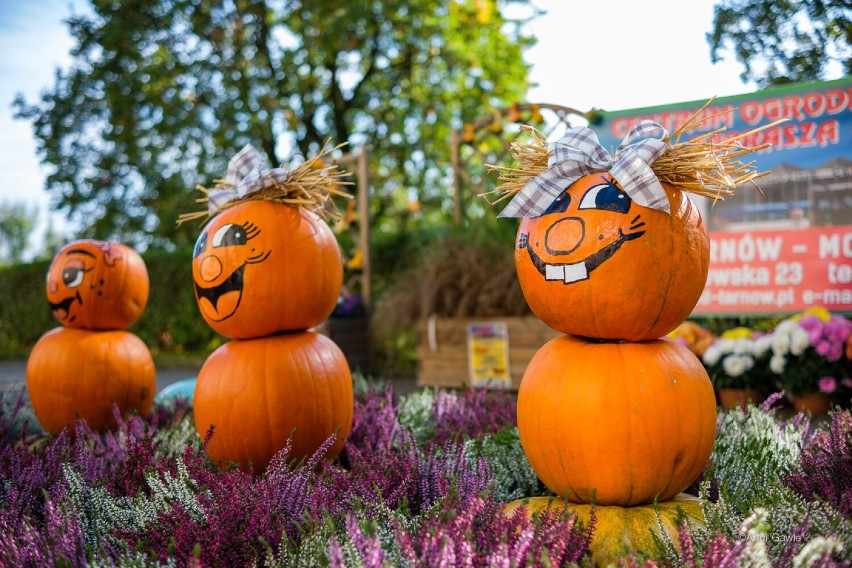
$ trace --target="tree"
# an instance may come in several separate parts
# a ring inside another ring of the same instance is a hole
[[[30,208],[23,202],[5,202],[0,205],[0,259],[14,264],[21,262],[28,245],[29,239],[35,227],[38,215],[38,207]]]
[[[263,150],[276,164],[284,161],[287,148],[314,154],[326,140],[351,143],[349,148],[370,147],[372,181],[375,191],[372,214],[378,222],[405,223],[410,213],[406,206],[410,195],[425,207],[449,202],[449,132],[490,109],[517,100],[526,92],[528,66],[523,60],[523,49],[533,42],[522,33],[521,22],[506,20],[496,0],[413,0],[387,3],[380,0],[269,1],[265,0],[92,0],[92,15],[77,15],[68,21],[76,43],[71,68],[57,73],[55,85],[33,105],[17,97],[17,116],[32,122],[41,160],[51,171],[46,188],[75,221],[84,221],[84,235],[159,246],[192,242],[198,226],[175,226],[178,213],[197,210],[195,186],[223,176],[229,158],[248,142]],[[508,0],[500,4],[527,4],[529,0]]]
[[[721,61],[723,52],[732,51],[745,68],[740,77],[745,81],[755,80],[761,88],[771,85],[824,79],[831,65],[839,62],[846,74],[852,73],[852,29],[849,0],[723,0],[715,6],[712,32],[707,34],[713,62]]]

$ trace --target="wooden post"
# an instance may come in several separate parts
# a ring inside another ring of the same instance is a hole
[[[363,255],[363,262],[361,276],[361,292],[365,311],[369,314],[372,308],[371,285],[371,253],[370,210],[368,154],[366,148],[362,148],[357,159],[358,180],[357,204],[360,213],[359,232],[359,245]]]
[[[460,163],[459,165],[460,135],[456,130],[451,133],[451,163],[453,178],[453,200],[454,204],[453,213],[453,220],[456,225],[461,225],[464,217],[464,208],[461,190],[461,182],[459,173]]]

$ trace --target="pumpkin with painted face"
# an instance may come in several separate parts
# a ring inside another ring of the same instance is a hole
[[[525,297],[534,314],[551,328],[564,333],[600,339],[642,341],[660,338],[676,328],[691,313],[703,290],[709,266],[709,237],[700,213],[688,196],[665,183],[661,184],[668,198],[671,212],[645,207],[633,201],[609,173],[593,173],[576,179],[540,216],[526,217],[521,221],[516,241],[515,259],[518,277]]]
[[[241,339],[264,337],[278,332],[309,329],[322,323],[333,311],[342,288],[343,270],[342,257],[334,234],[324,221],[307,209],[260,199],[248,200],[230,207],[215,216],[204,228],[195,245],[192,267],[195,292],[199,310],[210,327],[226,337]]]
[[[138,253],[126,245],[94,240],[78,240],[65,245],[53,259],[48,270],[46,290],[51,309],[57,320],[65,327],[95,330],[110,330],[127,329],[140,317],[147,303],[149,291],[149,278],[144,261]]]

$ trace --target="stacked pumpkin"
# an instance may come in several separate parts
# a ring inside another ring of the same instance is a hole
[[[248,145],[231,160],[225,180],[207,193],[209,221],[196,241],[192,266],[196,298],[201,314],[213,330],[231,339],[210,355],[199,372],[194,395],[194,421],[201,437],[214,430],[206,451],[222,467],[231,462],[260,473],[292,437],[290,459],[313,455],[330,436],[337,435],[326,455],[329,459],[338,455],[351,427],[354,402],[350,370],[344,354],[330,338],[309,330],[323,322],[332,313],[342,288],[343,268],[338,242],[322,216],[334,213],[330,198],[342,173],[319,162],[325,152],[293,169],[269,168],[264,157]],[[182,221],[199,216],[191,213],[182,217]]]
[[[546,507],[569,508],[589,520],[589,503],[597,505],[597,522],[592,552],[596,562],[606,563],[624,548],[654,553],[650,530],[658,531],[656,509],[672,532],[677,508],[699,522],[702,510],[696,498],[680,494],[701,474],[713,448],[716,419],[715,393],[702,363],[686,347],[663,337],[682,323],[695,306],[704,288],[709,262],[709,237],[699,211],[684,191],[717,197],[730,193],[734,184],[759,175],[733,159],[742,148],[733,143],[711,145],[706,137],[673,145],[668,141],[699,124],[695,116],[672,136],[650,120],[637,124],[612,157],[599,145],[596,135],[588,128],[571,128],[561,140],[549,145],[533,131],[533,143],[514,147],[518,168],[491,167],[502,172],[500,191],[513,198],[500,216],[522,217],[516,241],[515,263],[523,293],[536,317],[563,334],[544,345],[530,361],[518,392],[518,424],[522,446],[534,470],[549,489],[565,499],[541,499],[527,503],[528,510]]]
[[[146,266],[138,253],[125,245],[93,240],[78,240],[68,244],[59,251],[52,261],[47,274],[47,297],[54,315],[62,325],[44,334],[35,345],[28,360],[26,371],[28,391],[35,413],[45,430],[57,434],[67,425],[73,434],[75,420],[82,417],[94,430],[103,430],[115,425],[113,404],[123,415],[135,410],[145,417],[151,409],[156,389],[156,376],[152,356],[143,341],[127,330],[142,314],[148,300],[149,282]]]

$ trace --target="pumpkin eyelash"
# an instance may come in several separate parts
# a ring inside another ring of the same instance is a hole
[[[641,223],[631,225],[629,228],[630,230],[634,230],[639,228],[645,226],[645,223],[643,222],[639,222]]]
[[[248,221],[242,224],[242,226],[246,232],[246,240],[250,240],[258,236],[261,232],[252,222]]]

